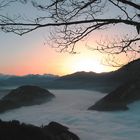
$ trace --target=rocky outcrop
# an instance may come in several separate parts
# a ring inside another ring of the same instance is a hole
[[[140,80],[136,80],[134,81],[128,82],[117,88],[117,89],[110,93],[106,96],[104,97],[100,100],[96,102],[93,106],[89,107],[89,110],[107,111],[126,110],[129,109],[127,105],[130,103],[131,103],[137,100],[140,100]]]
[[[18,88],[13,90],[7,95],[3,97],[0,101],[0,113],[6,111],[10,109],[12,109],[23,106],[28,106],[38,104],[40,104],[44,102],[48,101],[54,97],[54,95],[47,90],[39,87],[37,86],[25,85],[27,86],[22,86]]]
[[[52,122],[50,123],[46,126],[44,126],[43,130],[45,130],[45,132],[49,132],[50,134],[50,138],[51,136],[52,140],[60,140],[58,139],[63,140],[80,140],[78,136],[68,130],[69,128],[60,124],[56,122]]]
[[[7,122],[5,121],[1,121],[0,119],[0,138],[3,140],[37,140],[80,140],[78,136],[68,130],[68,128],[56,122],[52,122],[45,126],[42,126],[40,127],[29,124],[21,123],[19,121],[15,120]]]

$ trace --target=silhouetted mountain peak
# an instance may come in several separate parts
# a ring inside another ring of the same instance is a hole
[[[129,71],[133,71],[137,72],[138,71],[139,73],[140,67],[140,59],[136,59],[136,60],[130,62],[122,67],[118,70],[116,71],[125,71],[125,72]]]
[[[44,102],[48,101],[54,97],[55,97],[54,95],[47,90],[37,86],[29,85],[24,85],[12,90],[12,91],[8,93],[10,94],[5,95],[0,101],[0,113],[8,110],[13,109],[24,106],[28,106],[38,104],[44,103]]]

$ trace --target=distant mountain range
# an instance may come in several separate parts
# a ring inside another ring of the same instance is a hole
[[[6,78],[0,78],[0,85],[10,86],[11,85],[18,85],[20,86],[24,84],[32,84],[37,85],[48,88],[53,89],[89,89],[96,90],[104,92],[108,92],[117,87],[123,83],[127,81],[130,81],[134,79],[140,79],[140,59],[138,59],[136,60],[131,62],[124,66],[118,70],[111,72],[105,73],[101,73],[87,72],[81,71],[83,72],[78,72],[71,74],[59,77],[60,76],[50,75],[29,75],[18,77],[20,76],[11,76]]]
[[[140,59],[138,59],[134,61],[129,63],[118,70],[112,72],[104,73],[100,73],[88,72],[78,72],[68,75],[60,77],[54,81],[53,80],[49,86],[52,88],[54,87],[57,88],[68,88],[73,89],[71,88],[78,89],[78,88],[85,89],[91,89],[106,92],[110,91],[123,83],[127,81],[129,81],[135,79],[140,78]]]
[[[59,76],[50,74],[46,74],[42,75],[37,74],[33,75],[35,74],[31,74],[23,76],[7,75],[0,74],[0,85],[9,86],[18,86],[30,84],[33,85],[44,85],[44,84],[54,80],[58,78],[59,78]]]
[[[8,75],[0,73],[0,80],[4,80],[10,78],[11,76],[12,75]]]

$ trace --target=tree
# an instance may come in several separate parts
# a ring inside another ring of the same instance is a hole
[[[139,56],[140,52],[140,35],[139,37],[140,31],[140,5],[139,0],[54,0],[48,1],[44,0],[40,1],[34,0],[11,0],[11,2],[21,2],[25,4],[31,3],[33,7],[43,13],[43,16],[39,16],[29,21],[21,19],[22,15],[18,18],[7,17],[6,15],[0,15],[0,26],[2,31],[7,32],[13,32],[19,35],[23,35],[38,29],[41,28],[53,26],[55,29],[50,34],[53,41],[61,51],[68,51],[75,54],[74,48],[75,49],[77,42],[78,42],[86,37],[96,31],[105,30],[114,26],[118,25],[119,27],[123,26],[131,29],[129,35],[127,32],[124,36],[118,37],[118,36],[114,39],[111,38],[112,41],[107,40],[103,40],[99,41],[97,46],[90,49],[100,51],[101,53],[105,53],[117,56],[120,54],[124,53],[129,56],[129,54],[134,54]]]

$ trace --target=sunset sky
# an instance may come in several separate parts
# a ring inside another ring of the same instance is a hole
[[[47,40],[46,39],[49,33],[48,27],[47,29],[43,29],[37,30],[23,36],[19,36],[12,33],[6,33],[0,32],[0,73],[9,74],[19,75],[34,74],[45,74],[43,73],[62,75],[69,74],[78,71],[86,71],[103,72],[115,70],[116,68],[109,66],[107,66],[103,65],[103,60],[105,56],[102,54],[88,50],[85,46],[88,41],[88,44],[93,47],[95,44],[96,40],[100,40],[102,36],[97,33],[93,35],[91,35],[83,41],[82,41],[78,43],[76,48],[77,54],[73,55],[68,53],[59,53],[56,49],[52,48],[47,44]],[[7,13],[11,13],[11,11],[16,14],[16,11],[23,10],[19,8],[21,7],[17,7],[15,11],[14,8],[12,8],[7,10]],[[26,11],[30,12],[30,16],[34,15],[33,11],[31,12],[28,7],[26,7]],[[119,32],[118,30],[119,29],[114,27],[114,31],[112,32]],[[123,30],[126,32],[128,31],[126,29],[120,29],[120,32]],[[111,29],[108,33],[111,35],[112,34]]]
[[[46,40],[45,37],[47,33],[46,31],[35,31],[33,32],[25,35],[21,37],[10,33],[11,34],[0,33],[0,73],[11,74],[19,75],[32,74],[39,74],[50,73],[59,75],[63,75],[71,73],[78,71],[90,71],[101,72],[108,71],[116,69],[108,66],[102,65],[102,59],[103,61],[102,55],[96,52],[89,50],[85,47],[85,42],[80,42],[77,47],[76,50],[77,50],[77,54],[62,53],[58,52],[57,51],[56,49],[52,48],[46,43],[45,44]]]

